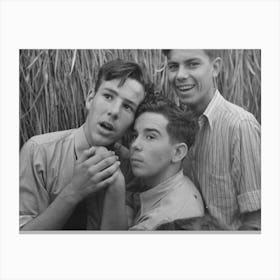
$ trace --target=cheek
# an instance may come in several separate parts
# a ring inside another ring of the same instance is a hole
[[[176,74],[172,72],[173,73],[168,73],[168,79],[170,83],[171,81],[171,83],[175,81],[175,78]]]
[[[170,155],[169,151],[167,148],[161,147],[161,149],[159,150],[155,149],[158,147],[154,147],[154,149],[150,149],[150,152],[146,154],[149,155],[150,160],[151,164],[151,168],[155,168],[155,167],[164,165],[165,164],[169,161]]]

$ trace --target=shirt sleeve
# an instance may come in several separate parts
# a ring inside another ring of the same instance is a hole
[[[20,162],[19,195],[19,227],[21,228],[27,223],[33,219],[41,213],[48,207],[49,203],[49,196],[45,186],[45,181],[46,169],[44,165],[43,156],[38,145],[32,141],[30,139],[22,148],[20,152]]]
[[[253,118],[242,120],[239,124],[236,133],[234,133],[232,175],[235,181],[237,192],[237,197],[241,213],[255,211],[261,209],[261,132],[259,123]]]

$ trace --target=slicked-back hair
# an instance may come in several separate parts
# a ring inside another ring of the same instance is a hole
[[[166,129],[171,141],[177,143],[181,143],[183,142],[187,144],[188,148],[192,146],[195,140],[195,136],[198,130],[198,124],[197,119],[193,113],[189,112],[185,112],[180,108],[173,102],[166,97],[161,94],[152,94],[154,95],[149,95],[139,107],[136,113],[135,119],[142,114],[147,112],[160,114],[164,116],[168,121]]]
[[[220,56],[220,50],[216,49],[203,49],[203,50],[207,56],[208,56],[210,60],[214,60],[216,58]],[[171,50],[172,49],[163,49],[162,52],[167,58],[168,56],[168,55]]]
[[[103,81],[108,81],[116,79],[120,79],[119,86],[122,86],[128,78],[134,79],[140,83],[144,87],[145,94],[150,91],[151,83],[147,73],[136,63],[128,61],[125,61],[121,59],[116,59],[103,64],[98,73],[97,80],[95,86],[95,92],[97,92],[100,86]]]

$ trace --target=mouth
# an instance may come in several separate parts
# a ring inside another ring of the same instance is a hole
[[[130,159],[131,163],[139,163],[144,161],[138,158],[132,158]]]
[[[181,92],[187,92],[191,90],[195,87],[195,84],[188,84],[184,85],[176,85],[176,88]]]
[[[102,122],[100,122],[99,125],[102,129],[108,132],[112,132],[114,131],[114,127],[111,123],[104,121]]]

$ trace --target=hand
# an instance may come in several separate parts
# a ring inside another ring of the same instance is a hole
[[[108,192],[123,190],[125,190],[125,180],[123,174],[120,169],[119,167],[115,174],[115,178],[114,180],[110,185],[108,189]]]
[[[114,145],[114,147],[116,151],[117,154],[123,159],[128,159],[130,154],[129,151],[130,150],[121,144],[117,142]]]
[[[119,168],[120,163],[117,156],[115,156],[114,152],[110,151],[103,147],[92,147],[89,149],[84,151],[80,159],[76,163],[74,167],[74,171],[71,184],[70,184],[62,191],[63,195],[69,196],[77,202],[94,193],[112,184],[120,175],[116,172]]]

